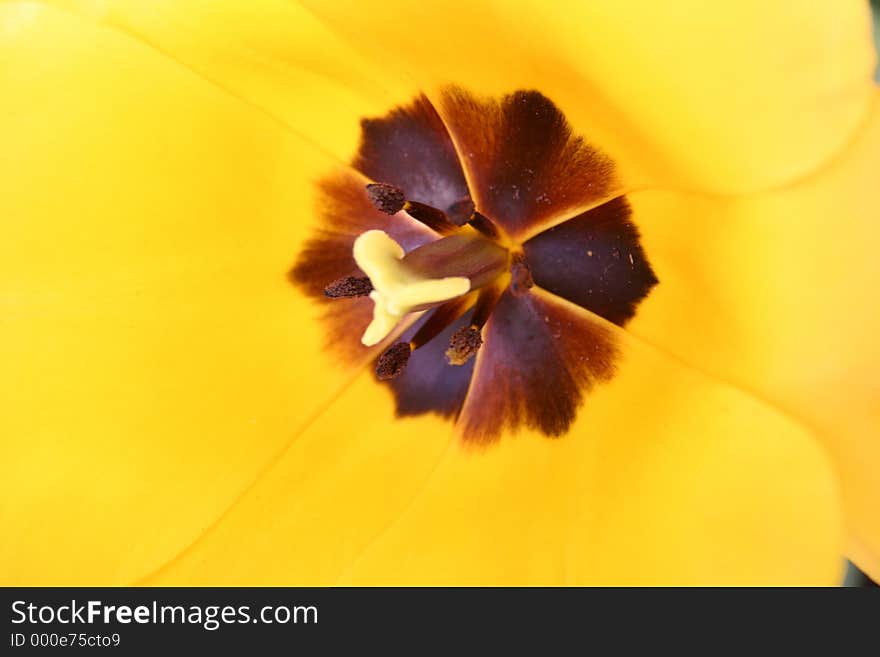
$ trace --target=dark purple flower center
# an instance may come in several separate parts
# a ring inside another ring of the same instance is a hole
[[[399,325],[400,330],[376,347],[376,374],[394,393],[399,416],[434,412],[455,421],[466,441],[488,443],[507,430],[529,427],[552,437],[566,433],[590,387],[613,376],[617,350],[612,326],[625,324],[657,281],[645,256],[625,197],[615,196],[614,163],[573,132],[559,108],[537,91],[518,91],[499,100],[479,99],[455,87],[441,94],[436,108],[424,95],[378,119],[362,120],[362,142],[350,169],[331,174],[319,186],[324,228],[306,245],[291,273],[291,280],[324,305],[329,347],[348,361],[359,360],[366,349],[359,341],[382,298],[393,310],[398,299],[383,274],[372,281],[356,263],[352,252],[359,235],[379,230],[399,245],[405,281],[438,281],[451,277],[468,282],[464,293],[418,305]],[[398,298],[411,296],[409,287]]]

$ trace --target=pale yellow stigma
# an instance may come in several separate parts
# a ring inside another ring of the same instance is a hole
[[[358,236],[353,247],[353,255],[358,266],[370,279],[374,290],[369,295],[374,303],[373,319],[360,339],[365,346],[372,346],[382,341],[406,314],[462,295],[470,291],[471,283],[468,277],[450,277],[431,279],[407,268],[403,260],[405,253],[401,246],[381,230],[370,230]]]

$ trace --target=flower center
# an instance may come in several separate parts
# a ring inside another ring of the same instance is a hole
[[[658,282],[639,243],[639,233],[611,160],[574,131],[556,104],[536,90],[520,90],[496,99],[478,97],[452,86],[432,100],[423,95],[381,117],[361,121],[362,141],[347,171],[338,170],[317,183],[322,227],[305,245],[290,278],[311,297],[331,302],[322,312],[328,348],[353,365],[363,363],[364,346],[384,345],[374,370],[394,394],[398,416],[435,413],[454,421],[465,440],[487,443],[505,432],[529,427],[551,437],[566,433],[590,389],[614,376],[618,349],[613,325],[624,326],[636,313],[638,305]]]
[[[511,259],[508,250],[495,242],[498,232],[488,219],[476,212],[473,203],[467,200],[453,205],[449,214],[431,206],[407,200],[403,190],[388,184],[372,183],[366,187],[368,195],[375,208],[388,215],[404,212],[443,236],[406,253],[402,246],[382,230],[374,229],[363,232],[355,239],[352,251],[355,262],[366,277],[348,277],[333,282],[325,288],[325,295],[331,298],[367,296],[374,302],[372,319],[361,337],[361,343],[368,347],[378,344],[387,338],[407,315],[448,304],[448,312],[440,313],[407,343],[396,343],[381,356],[376,369],[382,379],[394,378],[402,372],[412,351],[426,343],[460,316],[469,304],[461,297],[496,284],[509,269]],[[475,354],[481,344],[480,327],[472,324],[453,334],[446,360],[453,365],[463,365]]]

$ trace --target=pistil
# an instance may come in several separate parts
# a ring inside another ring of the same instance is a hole
[[[489,284],[505,271],[508,260],[507,251],[473,231],[449,236],[424,245],[406,254],[402,248],[383,231],[371,230],[362,234],[356,239],[353,250],[355,260],[360,268],[368,277],[373,287],[369,295],[374,303],[373,319],[362,336],[362,344],[372,346],[382,341],[405,315],[434,307]]]

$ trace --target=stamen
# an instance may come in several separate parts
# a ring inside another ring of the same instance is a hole
[[[437,308],[415,334],[410,342],[413,350],[420,348],[429,342],[463,314],[468,309],[468,301],[470,297],[460,297],[448,302]]]
[[[487,237],[494,240],[500,236],[500,232],[491,220],[484,215],[476,211],[475,205],[472,199],[466,197],[454,203],[447,211],[447,215],[452,223],[458,226],[468,224],[482,234]]]
[[[324,295],[329,298],[348,298],[366,296],[373,290],[373,285],[368,277],[359,277],[349,276],[338,279],[324,287]]]
[[[382,183],[371,183],[366,186],[367,193],[370,200],[374,207],[385,214],[392,215],[403,209],[406,199],[403,190],[393,185]]]
[[[366,186],[368,196],[374,207],[385,214],[392,215],[404,210],[412,217],[440,234],[450,234],[456,231],[459,226],[450,221],[443,211],[419,202],[407,200],[404,191],[398,187],[385,183],[371,183]]]
[[[445,353],[447,361],[450,365],[461,366],[467,363],[477,352],[482,344],[481,330],[473,326],[467,326],[459,329],[452,335],[449,348]]]
[[[449,349],[445,352],[447,361],[450,365],[459,366],[466,364],[478,351],[482,344],[481,330],[489,318],[503,291],[500,286],[495,285],[481,290],[477,298],[472,315],[470,325],[459,329],[451,336]]]
[[[410,358],[412,351],[410,344],[403,342],[397,342],[387,349],[377,360],[375,371],[377,376],[381,380],[389,380],[397,377],[405,368]]]
[[[412,352],[428,343],[467,310],[467,297],[459,297],[437,308],[419,329],[408,343],[402,341],[396,343],[387,349],[379,358],[376,365],[376,373],[379,379],[384,380],[393,379],[400,375],[407,365]]]
[[[456,202],[447,209],[447,215],[452,222],[459,226],[466,224],[470,221],[475,211],[475,204],[468,196]]]

